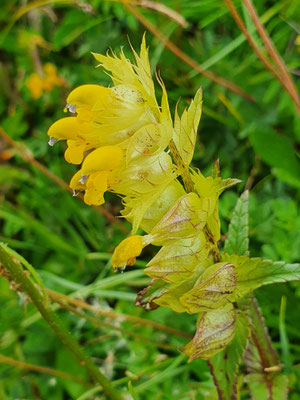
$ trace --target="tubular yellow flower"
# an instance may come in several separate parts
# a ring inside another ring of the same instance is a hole
[[[123,268],[127,265],[133,265],[136,259],[141,253],[143,248],[143,244],[142,237],[138,235],[134,235],[125,239],[116,247],[112,257],[112,264],[113,268],[117,269],[119,268]]]
[[[93,129],[89,123],[79,123],[78,118],[74,117],[66,117],[57,121],[51,125],[48,131],[48,135],[52,138],[59,140],[66,140],[70,139],[73,140],[91,131]]]
[[[67,108],[70,112],[74,113],[78,109],[82,108],[84,109],[91,110],[99,99],[100,98],[108,98],[110,91],[110,89],[99,85],[87,84],[89,85],[83,85],[78,87],[71,92],[67,98]]]
[[[117,146],[104,146],[99,148],[88,154],[84,161],[82,165],[82,175],[88,175],[95,172],[107,170],[107,171],[112,170],[118,166],[121,162],[123,156],[123,152],[121,148]]]

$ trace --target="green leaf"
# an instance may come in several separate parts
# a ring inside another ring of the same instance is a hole
[[[225,251],[229,254],[248,255],[248,246],[249,242],[248,235],[248,191],[245,191],[240,197],[237,201],[231,220],[229,227],[228,233],[228,237],[225,243]]]
[[[237,385],[239,365],[241,363],[247,345],[250,332],[248,318],[244,313],[240,313],[237,318],[235,328],[235,336],[231,343],[223,350],[209,359],[208,363],[218,391],[220,399],[229,400],[233,399],[237,394]]]
[[[256,152],[261,158],[265,162],[272,167],[275,167],[278,171],[284,171],[289,178],[287,180],[290,185],[293,179],[299,182],[300,176],[300,163],[296,155],[296,151],[291,140],[285,136],[279,134],[271,129],[269,130],[256,129],[251,132],[250,140]],[[279,175],[283,179],[285,179],[285,175],[283,172]]]
[[[255,373],[247,375],[247,382],[249,386],[253,399],[266,400],[284,400],[288,399],[288,379],[289,379],[287,375],[281,375],[275,374],[270,381],[265,381],[267,380],[262,381],[260,373]]]
[[[269,284],[283,282],[300,280],[300,264],[289,264],[279,261],[263,260],[259,258],[250,258],[245,256],[231,255],[225,254],[221,257],[223,261],[229,262],[235,265],[238,277],[236,289],[231,299],[233,301],[234,301],[261,286]]]
[[[87,30],[101,23],[112,18],[108,18],[104,19],[103,17],[95,18],[94,16],[90,16],[87,18],[86,14],[77,10],[72,10],[67,13],[65,18],[56,31],[53,38],[53,48],[57,51],[66,46],[69,45]]]

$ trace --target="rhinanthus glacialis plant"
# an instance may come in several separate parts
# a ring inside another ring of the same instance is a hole
[[[283,280],[299,279],[299,266],[250,258],[247,249],[247,193],[243,194],[237,204],[229,230],[224,252],[219,251],[220,223],[218,211],[218,199],[224,190],[240,182],[236,179],[221,179],[218,161],[214,165],[211,174],[205,177],[199,170],[190,166],[193,156],[202,107],[202,92],[200,88],[189,105],[180,116],[176,110],[172,119],[166,89],[160,76],[155,75],[162,92],[161,101],[157,100],[144,37],[139,54],[134,51],[135,63],[130,62],[121,51],[119,56],[114,53],[105,55],[93,54],[99,64],[111,77],[114,86],[108,88],[98,85],[82,85],[68,95],[66,109],[71,115],[55,122],[48,130],[50,146],[61,140],[67,140],[66,161],[81,166],[69,183],[75,194],[84,191],[84,202],[89,205],[102,205],[105,201],[105,192],[110,191],[121,196],[124,207],[121,213],[132,225],[132,235],[123,240],[116,248],[112,257],[112,268],[123,270],[128,265],[132,265],[145,247],[151,244],[161,248],[148,264],[144,273],[151,278],[150,284],[138,294],[137,303],[149,310],[162,306],[167,307],[178,313],[197,314],[196,336],[185,346],[184,351],[191,361],[198,358],[209,359],[217,382],[220,369],[229,357],[234,358],[233,364],[239,365],[250,336],[251,322],[260,314],[250,293],[259,286]],[[136,235],[139,227],[146,235]],[[235,368],[229,379],[233,379],[237,372]],[[215,358],[225,352],[224,358]]]

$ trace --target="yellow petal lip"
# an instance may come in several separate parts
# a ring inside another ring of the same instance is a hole
[[[108,171],[102,171],[91,174],[88,178],[86,184],[87,188],[92,188],[97,190],[100,192],[104,193],[108,188],[108,179],[110,172]]]
[[[120,147],[116,146],[104,146],[99,148],[98,148],[87,155],[82,165],[82,171],[84,175],[88,175],[94,172],[102,171],[107,170],[107,171],[112,170],[120,164],[123,157],[123,151]]]
[[[76,117],[66,117],[61,119],[60,119],[51,125],[48,131],[48,135],[52,138],[56,139],[57,140],[61,140],[76,139],[78,136],[80,132],[80,126],[78,122]]]
[[[89,189],[85,191],[84,200],[84,202],[88,205],[94,205],[98,206],[104,204],[105,202],[103,195],[103,193],[98,193],[100,192],[95,189]]]
[[[112,259],[112,264],[113,268],[121,268],[127,265],[133,265],[135,261],[136,257],[138,257],[141,253],[143,248],[143,244],[142,237],[138,235],[133,235],[123,240],[116,248],[113,254]]]
[[[71,112],[75,112],[77,108],[85,108],[92,109],[98,99],[102,96],[107,96],[111,89],[99,85],[91,84],[86,84],[88,85],[83,85],[76,88],[70,93],[67,99],[67,107]]]
[[[84,198],[84,202],[89,205],[102,205],[105,201],[103,197],[108,188],[108,179],[109,171],[102,171],[91,174],[87,179],[85,175],[82,176],[81,181],[82,183],[82,177],[86,183],[85,193]],[[82,170],[80,170],[80,171],[82,175]]]
[[[85,146],[83,141],[83,143],[82,146],[71,146],[68,142],[68,146],[64,154],[65,159],[68,163],[77,165],[81,164],[84,157]]]

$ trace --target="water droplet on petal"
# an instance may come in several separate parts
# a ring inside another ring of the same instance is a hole
[[[58,140],[56,138],[50,137],[49,141],[48,142],[49,146],[52,146],[50,147],[54,146],[54,145]]]
[[[80,179],[79,180],[80,183],[84,184],[88,177],[88,175],[82,175]]]
[[[76,105],[73,105],[69,103],[66,104],[66,109],[69,110],[70,113],[76,113],[76,107],[77,109]]]

